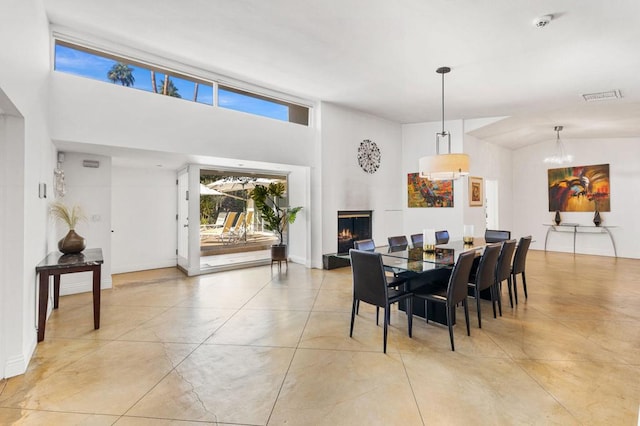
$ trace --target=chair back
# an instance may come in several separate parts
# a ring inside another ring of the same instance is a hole
[[[226,212],[220,212],[218,215],[218,216],[214,225],[215,226],[219,227],[223,226],[226,219],[226,217],[228,213]]]
[[[532,236],[527,236],[521,238],[517,247],[514,258],[513,263],[512,274],[518,274],[524,272],[526,263],[526,258],[528,251],[532,238]]]
[[[410,236],[412,243],[413,246],[422,246],[423,244],[423,234],[421,233],[417,234],[413,234]]]
[[[508,240],[502,243],[502,248],[501,248],[497,263],[496,276],[496,281],[501,282],[508,279],[511,273],[511,264],[516,247],[516,240],[515,239],[511,240]]]
[[[375,251],[375,244],[373,240],[371,239],[366,239],[364,240],[354,241],[354,247],[356,250],[367,251]]]
[[[447,290],[447,298],[450,305],[454,305],[465,299],[468,294],[468,287],[467,285],[475,257],[476,252],[472,250],[460,254],[451,274]]]
[[[388,291],[382,259],[380,253],[350,249],[351,266],[353,281],[353,290],[354,298],[373,305],[381,307],[385,307],[388,296]]]
[[[504,230],[491,230],[487,229],[485,232],[485,242],[490,243],[495,243],[505,241],[511,239],[511,232]]]
[[[234,232],[244,227],[245,221],[245,213],[243,212],[241,212],[236,221],[233,228]]]
[[[408,242],[407,237],[403,235],[401,236],[388,237],[388,243],[390,251],[398,251],[405,250],[408,246]]]
[[[248,211],[246,216],[245,223],[247,228],[250,228],[253,224],[254,211]]]
[[[222,230],[222,233],[227,233],[231,228],[234,222],[237,215],[237,212],[229,212],[226,217]]]
[[[490,244],[485,247],[484,252],[480,259],[476,275],[475,284],[478,291],[480,291],[490,287],[494,284],[497,261],[502,244],[496,243],[494,244]]]
[[[445,244],[449,242],[449,234],[447,230],[443,230],[441,231],[437,231],[435,232],[435,236],[436,244]]]

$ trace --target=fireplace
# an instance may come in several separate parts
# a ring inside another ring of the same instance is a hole
[[[338,235],[337,233],[338,248],[337,253],[348,253],[349,249],[354,247],[354,241],[368,239],[372,238],[372,210],[361,210],[359,211],[338,211]]]

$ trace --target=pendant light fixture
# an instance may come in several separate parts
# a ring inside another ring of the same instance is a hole
[[[419,172],[421,177],[431,180],[446,180],[457,179],[464,175],[469,175],[469,155],[461,153],[451,153],[451,146],[450,133],[444,130],[444,124],[445,117],[444,112],[444,75],[452,70],[448,67],[441,67],[436,70],[442,77],[442,131],[436,134],[436,155],[421,157],[419,160]],[[440,144],[445,137],[447,144],[447,152],[444,154],[440,154]]]
[[[559,133],[563,130],[563,126],[555,126],[553,130],[557,132],[556,145],[556,152],[554,155],[546,157],[543,161],[548,164],[559,164],[568,163],[573,161],[573,155],[567,154],[563,143],[560,138]]]

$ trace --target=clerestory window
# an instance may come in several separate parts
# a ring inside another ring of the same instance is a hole
[[[77,75],[124,86],[209,105],[214,105],[214,85],[217,92],[217,106],[229,109],[309,126],[309,108],[303,106],[225,85],[218,85],[212,82],[156,67],[134,60],[95,50],[57,39],[55,45],[54,70]]]
[[[263,96],[227,86],[218,85],[218,106],[224,108],[230,109],[263,116],[280,120],[287,121],[308,126],[309,122],[309,108],[268,97]]]

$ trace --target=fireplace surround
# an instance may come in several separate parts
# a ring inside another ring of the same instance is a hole
[[[354,247],[354,241],[368,239],[372,238],[372,210],[358,210],[356,211],[338,211],[337,216],[338,229],[337,230],[337,251],[339,254],[348,253],[350,249]]]

